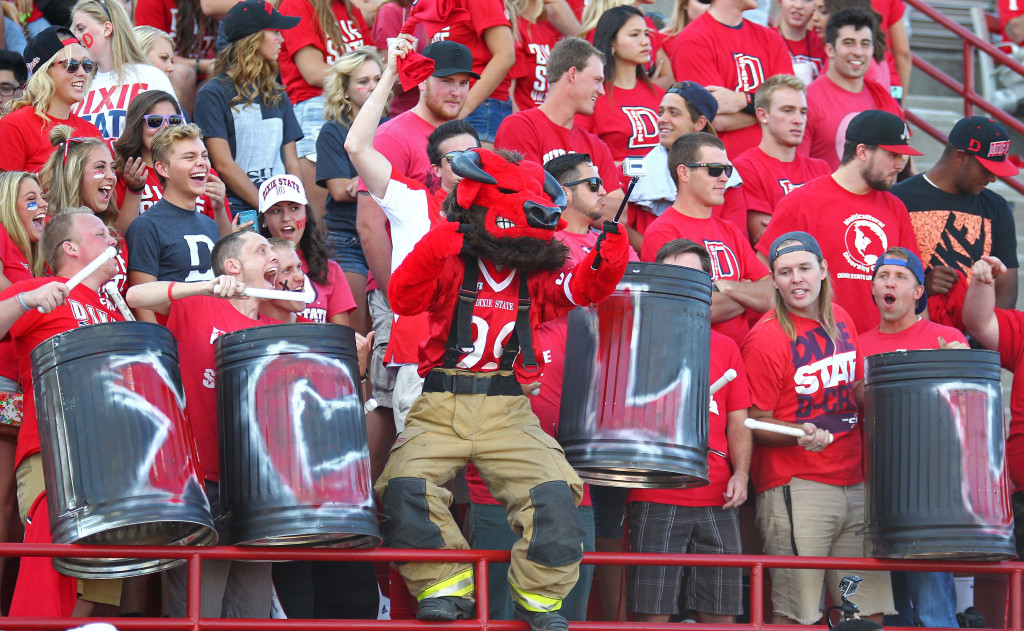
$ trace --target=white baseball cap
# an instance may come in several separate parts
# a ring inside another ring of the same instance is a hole
[[[297,177],[287,174],[274,176],[264,182],[259,189],[259,210],[262,214],[279,202],[284,201],[299,203],[304,205],[308,203],[302,183]]]

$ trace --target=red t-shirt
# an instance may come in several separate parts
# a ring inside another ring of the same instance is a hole
[[[890,193],[873,190],[864,195],[857,195],[841,188],[831,176],[816,179],[785,197],[778,205],[771,221],[756,246],[757,251],[766,256],[773,241],[783,233],[796,230],[808,232],[815,237],[827,262],[835,297],[835,303],[850,312],[859,334],[878,326],[880,318],[871,296],[871,279],[875,262],[891,247],[903,247],[920,256],[916,238],[906,207],[899,199]]]
[[[323,61],[330,67],[346,53],[360,47],[373,44],[368,38],[370,31],[357,7],[353,6],[350,14],[344,2],[330,2],[331,7],[337,20],[343,41],[335,42],[321,30],[319,20],[310,0],[282,0],[278,9],[281,14],[299,17],[300,21],[295,27],[281,31],[284,40],[279,58],[281,77],[290,101],[294,105],[322,94],[322,87],[310,85],[302,76],[294,60],[295,53],[307,46],[314,46],[323,56]]]
[[[711,355],[711,383],[716,382],[730,367],[736,371],[737,377],[714,394],[710,400],[708,439],[709,448],[730,455],[727,434],[727,417],[730,412],[741,411],[745,414],[750,405],[750,397],[746,371],[737,345],[733,340],[712,330],[711,335],[711,347],[715,350]],[[626,502],[649,502],[685,506],[721,506],[726,502],[724,497],[732,471],[729,459],[710,452],[708,456],[710,485],[691,489],[630,489]]]
[[[534,352],[543,356],[544,370],[539,379],[540,391],[536,396],[529,397],[532,410],[537,417],[543,430],[550,435],[557,437],[566,349],[566,341],[568,325],[568,314],[543,323],[538,327],[533,337]],[[595,244],[599,233],[593,231],[583,234],[560,231],[554,236],[568,246],[571,251],[564,268],[570,268],[585,257]],[[467,468],[467,479],[471,501],[481,504],[499,504],[488,491],[475,466],[471,464]],[[589,487],[585,486],[584,495],[581,505],[591,505]]]
[[[177,0],[139,0],[133,14],[134,23],[139,26],[151,26],[159,29],[169,34],[173,39],[178,40],[178,20],[179,10]],[[216,29],[203,35],[202,44],[198,49],[200,58],[211,59],[216,56]],[[198,33],[198,26],[194,26],[194,30]]]
[[[14,111],[0,119],[0,136],[4,139],[3,150],[0,154],[0,171],[26,171],[37,174],[55,150],[49,139],[49,133],[56,125],[69,125],[74,129],[73,137],[90,137],[103,138],[98,129],[91,123],[72,113],[67,119],[48,118],[45,122],[36,114],[33,107],[27,106]]]
[[[832,82],[824,73],[807,87],[808,112],[805,137],[797,151],[826,161],[832,171],[839,167],[845,143],[846,130],[853,117],[866,110],[875,109],[887,111],[903,118],[902,110],[886,89],[877,83],[865,78],[865,87],[858,93],[850,92]]]
[[[691,80],[705,86],[712,85],[722,86],[731,90],[754,94],[768,77],[781,73],[792,74],[793,68],[788,48],[778,32],[744,19],[739,27],[729,27],[718,22],[709,13],[705,13],[689,24],[677,37],[678,42],[672,62],[676,80]],[[758,125],[754,123],[747,127],[719,134],[729,154],[737,156],[760,142],[761,133]]]
[[[472,56],[474,73],[481,75],[493,56],[484,39],[484,31],[494,27],[505,26],[511,29],[511,23],[506,15],[503,0],[450,0],[453,9],[464,9],[472,14],[470,20],[464,20],[453,23],[436,30],[436,24],[424,23],[430,42],[443,41],[454,41],[462,44],[469,48]],[[508,100],[511,75],[507,74],[488,97],[501,101]],[[471,79],[471,85],[475,85],[475,80]]]
[[[1024,488],[1024,312],[1013,309],[994,309],[999,325],[998,349],[1002,367],[1013,372],[1010,407],[1011,415],[1007,436],[1006,451],[1007,468],[1012,485],[1016,491]]]
[[[1004,41],[1011,41],[1005,35],[1005,31],[1008,24],[1011,20],[1024,14],[1024,6],[1021,5],[1020,0],[997,0],[997,8],[999,19],[1000,28],[1004,33]]]
[[[33,308],[21,316],[9,330],[17,354],[21,385],[24,393],[23,419],[16,446],[15,468],[27,457],[40,451],[38,425],[34,403],[34,395],[30,354],[40,343],[56,335],[76,328],[113,321],[125,320],[117,311],[106,306],[98,293],[81,283],[73,289],[63,304],[46,315]],[[32,290],[54,281],[67,282],[65,277],[30,278],[16,283],[0,293],[0,301],[11,298],[19,293]]]
[[[227,300],[205,296],[195,296],[172,302],[166,325],[178,343],[181,377],[186,396],[186,413],[195,437],[200,464],[205,479],[219,481],[219,449],[214,352],[214,342],[219,336],[242,329],[281,322],[262,315],[252,319],[242,314]]]
[[[505,118],[499,127],[495,139],[495,147],[519,151],[528,159],[543,164],[552,158],[569,153],[587,153],[604,181],[606,190],[611,193],[618,188],[614,185],[619,181],[619,171],[615,166],[613,157],[606,144],[593,134],[574,125],[570,130],[555,124],[538,107],[528,110],[517,112]]]
[[[551,48],[561,39],[562,34],[546,20],[532,23],[520,16],[517,23],[520,37],[516,43],[516,63],[510,76],[517,80],[512,94],[518,109],[525,110],[539,106],[546,98],[549,86],[546,69],[547,63]]]
[[[831,172],[827,163],[822,160],[797,153],[792,162],[783,162],[765,153],[758,147],[753,147],[732,161],[743,179],[743,189],[747,204],[747,209],[761,212],[771,215],[779,202],[784,196],[815,178]]]
[[[889,70],[891,86],[902,86],[901,80],[896,67],[895,59],[892,53],[889,32],[891,25],[902,20],[905,12],[905,5],[903,0],[871,0],[872,7],[881,17],[880,27],[886,36],[887,46],[885,53],[885,62]]]
[[[388,159],[394,171],[422,183],[430,190],[436,190],[441,183],[432,173],[426,150],[427,139],[435,127],[412,111],[408,111],[385,122],[378,127],[374,140],[374,147]]]
[[[597,97],[593,116],[576,115],[574,126],[595,134],[607,145],[615,161],[619,162],[628,156],[644,156],[659,143],[657,120],[657,111],[665,91],[655,85],[639,81],[634,89],[613,88],[606,83],[606,95]],[[621,176],[627,184],[629,179]]]
[[[9,282],[13,284],[23,280],[30,280],[33,276],[26,257],[18,247],[13,242],[4,226],[0,224],[0,266],[4,277]],[[12,340],[6,338],[0,342],[0,376],[16,381],[19,377],[17,352]]]
[[[154,204],[163,198],[163,189],[155,170],[150,167],[147,171],[147,177],[140,201],[140,215]],[[215,220],[213,206],[206,193],[196,198],[196,211],[210,218]],[[127,184],[124,178],[119,175],[115,188],[117,202],[119,209],[122,205],[127,192]],[[211,174],[216,175],[216,171],[211,169]],[[231,216],[229,206],[227,216]],[[226,198],[223,203],[228,206]]]
[[[328,265],[327,284],[323,285],[314,281],[313,286],[316,293],[316,298],[314,302],[308,304],[301,316],[313,323],[325,323],[333,316],[342,313],[349,313],[356,309],[356,304],[346,278],[341,267],[335,261],[329,260]],[[308,275],[308,265],[299,250],[296,251],[300,259],[303,272]]]
[[[710,255],[712,263],[712,278],[738,281],[743,280],[757,281],[768,274],[766,267],[760,260],[741,231],[731,223],[713,216],[706,219],[691,217],[669,208],[649,226],[644,235],[641,251],[641,260],[654,262],[659,249],[667,242],[681,238],[690,239],[703,245]],[[749,321],[744,313],[734,318],[713,325],[713,329],[731,338],[739,344],[749,330]]]
[[[868,356],[881,353],[905,350],[939,349],[938,337],[942,337],[947,343],[958,341],[966,344],[967,341],[961,330],[924,319],[920,319],[911,326],[897,333],[881,333],[878,328],[872,329],[860,335],[859,339],[862,358],[865,362]]]
[[[783,40],[789,50],[791,59],[795,70],[798,64],[811,64],[813,68],[813,77],[819,77],[826,65],[828,59],[824,47],[824,43],[814,31],[808,30],[804,39],[796,41],[787,39],[783,35]]]
[[[757,494],[790,482],[792,477],[836,485],[852,485],[863,481],[862,441],[857,408],[853,394],[855,383],[863,378],[856,331],[849,316],[841,307],[834,306],[834,314],[839,333],[838,339],[832,340],[819,322],[791,314],[798,338],[793,342],[783,331],[771,310],[751,330],[740,348],[749,379],[752,405],[764,410],[771,410],[775,419],[797,423],[809,422],[832,433],[835,441],[822,452],[810,452],[796,445],[785,447],[754,446],[751,476]]]

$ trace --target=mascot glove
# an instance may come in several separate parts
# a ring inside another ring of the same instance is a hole
[[[623,277],[629,258],[629,247],[628,237],[624,228],[613,222],[606,221],[595,247],[575,268],[569,287],[575,302],[581,306],[600,302],[609,296]],[[598,255],[600,259],[597,269],[593,269]]]
[[[474,230],[474,226],[470,224],[462,224],[455,222],[446,222],[435,227],[426,234],[417,245],[415,249],[421,249],[422,254],[436,261],[444,261],[461,253],[464,245],[464,235]]]

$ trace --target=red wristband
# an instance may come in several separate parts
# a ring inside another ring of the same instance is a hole
[[[169,283],[167,291],[167,297],[169,302],[173,302],[174,298],[172,294],[172,292],[173,288],[177,281],[173,281]]]

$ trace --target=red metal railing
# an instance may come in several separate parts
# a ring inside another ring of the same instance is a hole
[[[525,624],[521,622],[490,620],[488,614],[488,572],[490,563],[508,563],[508,551],[464,550],[402,550],[381,548],[373,550],[291,548],[286,549],[222,547],[200,548],[125,546],[76,546],[49,544],[0,544],[0,556],[182,558],[188,561],[188,617],[180,619],[118,618],[115,625],[126,631],[324,631],[362,629],[386,631],[420,631],[441,627],[446,631],[523,631]],[[238,620],[201,618],[199,596],[201,559],[233,559],[278,561],[304,560],[436,562],[441,559],[475,564],[478,619],[444,624],[419,622],[414,620],[371,621],[363,620]],[[583,562],[598,565],[670,565],[750,568],[750,623],[724,626],[734,631],[806,631],[807,627],[798,625],[770,625],[764,619],[764,573],[766,568],[842,569],[852,571],[889,570],[963,572],[973,574],[1001,574],[1009,577],[1008,626],[989,628],[1022,630],[1022,582],[1024,562],[989,563],[945,561],[913,561],[736,555],[610,553],[587,553]],[[572,631],[621,631],[625,629],[652,631],[679,631],[677,624],[594,622],[571,622]],[[84,624],[89,619],[33,618],[5,618],[1,624],[5,630],[34,629],[66,629],[75,624]],[[723,625],[696,624],[685,627],[689,631],[721,631]]]
[[[991,43],[984,40],[969,30],[942,14],[922,0],[905,0],[908,4],[935,22],[957,35],[962,41],[963,82],[958,81],[915,54],[912,55],[914,66],[956,94],[964,99],[964,116],[972,116],[975,105],[980,107],[1004,125],[1024,136],[1024,123],[998,108],[983,98],[975,89],[974,53],[976,49],[993,57],[994,61],[1007,66],[1018,73],[1024,75],[1024,66]],[[907,108],[905,115],[907,120],[941,142],[946,143],[949,136]],[[1024,185],[1019,178],[1000,178],[1019,193],[1024,194]]]

